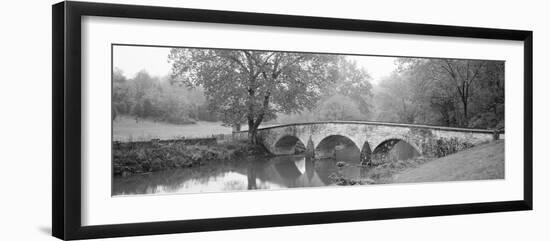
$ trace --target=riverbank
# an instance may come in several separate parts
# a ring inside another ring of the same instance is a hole
[[[402,160],[386,163],[370,168],[366,168],[361,178],[357,179],[350,179],[334,173],[331,178],[334,183],[338,185],[353,185],[376,184],[399,183],[435,182],[448,181],[481,180],[500,179],[504,178],[504,140],[499,140],[467,149],[439,158],[429,158],[419,157],[406,160]]]
[[[181,168],[201,166],[213,161],[224,161],[244,155],[268,155],[265,149],[260,146],[253,146],[244,141],[233,141],[229,142],[208,144],[200,144],[191,145],[181,142],[167,143],[135,144],[129,143],[113,145],[113,176],[124,176]]]

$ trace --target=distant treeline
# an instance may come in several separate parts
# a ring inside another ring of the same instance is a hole
[[[388,76],[380,80],[378,84],[368,88],[363,88],[360,92],[364,102],[356,101],[351,92],[326,92],[313,110],[289,115],[279,114],[275,122],[282,123],[328,120],[369,120],[389,122],[440,125],[445,126],[478,128],[491,129],[499,129],[504,127],[504,62],[498,61],[403,58],[399,58],[396,63],[398,68]],[[341,83],[337,82],[328,89],[335,89],[339,86],[346,86],[354,91],[359,92],[355,84],[348,82]],[[362,82],[372,82],[370,76],[362,74]]]
[[[135,117],[137,122],[141,118],[177,124],[191,124],[198,120],[211,121],[218,121],[216,114],[209,111],[203,91],[199,88],[190,89],[180,86],[171,84],[169,80],[150,76],[147,72],[143,71],[136,74],[135,78],[126,78],[120,69],[115,68],[113,72],[113,77],[112,116],[114,121],[118,115],[127,115]]]
[[[504,127],[504,106],[505,102],[504,73],[504,61],[440,59],[401,58],[397,60],[398,69],[389,76],[381,81],[375,91],[373,100],[377,120],[407,123],[422,123],[438,125],[478,128],[494,128],[498,129]]]

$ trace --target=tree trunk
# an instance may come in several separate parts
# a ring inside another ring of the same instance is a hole
[[[257,127],[255,127],[254,122],[249,121],[248,130],[248,140],[250,144],[256,145],[257,143]]]
[[[463,103],[464,115],[464,126],[467,126],[469,121],[468,118],[468,104],[467,100],[463,99]]]
[[[270,93],[268,92],[263,101],[263,107],[255,121],[251,116],[253,116],[249,114],[248,121],[249,130],[248,133],[249,142],[254,145],[258,144],[257,137],[257,131],[259,127],[259,126],[262,122],[269,103]]]

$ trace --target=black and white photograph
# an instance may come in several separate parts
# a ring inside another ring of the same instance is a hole
[[[357,186],[460,181],[500,180],[505,178],[505,84],[505,60],[439,58],[404,56],[388,56],[247,49],[233,49],[125,44],[111,44],[112,70],[111,110],[112,124],[112,196],[163,194],[182,194],[304,188]]]
[[[550,209],[548,146],[550,111],[550,71],[546,71],[550,46],[550,24],[548,10],[543,1],[464,0],[453,3],[434,0],[337,1],[291,0],[263,1],[237,0],[164,1],[152,0],[28,0],[6,2],[2,9],[2,84],[0,99],[2,114],[2,195],[0,240],[122,240],[281,241],[302,240],[331,241],[344,239],[448,241],[491,240],[547,240]]]

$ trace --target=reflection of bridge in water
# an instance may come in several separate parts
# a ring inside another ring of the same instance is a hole
[[[442,148],[454,148],[458,150],[467,147],[490,141],[496,138],[502,137],[502,133],[497,133],[491,130],[421,125],[374,122],[350,121],[331,121],[325,122],[299,123],[274,126],[259,129],[257,135],[259,140],[272,154],[279,155],[295,154],[297,146],[305,146],[307,155],[321,157],[333,154],[333,150],[339,145],[351,144],[359,150],[361,161],[370,161],[371,155],[386,151],[399,143],[406,143],[420,155],[433,156]],[[246,131],[233,133],[238,139],[245,139],[247,135]]]
[[[309,187],[324,186],[328,184],[327,180],[322,180],[316,172],[313,161],[309,160],[302,156],[289,156],[285,157],[272,158],[268,163],[262,163],[267,165],[262,167],[254,166],[249,166],[246,174],[248,178],[248,189],[257,189],[256,180],[272,182],[281,186],[290,187]]]
[[[296,155],[294,156],[282,156],[273,158],[268,161],[249,166],[245,173],[244,171],[240,174],[247,175],[248,189],[262,189],[258,184],[267,182],[290,188],[299,187],[315,187],[331,185],[331,181],[329,175],[339,171],[347,174],[345,176],[359,176],[360,169],[354,166],[344,167],[339,169],[335,164],[336,160],[330,159],[319,160],[315,161],[303,156]],[[346,161],[352,161],[351,158]]]

